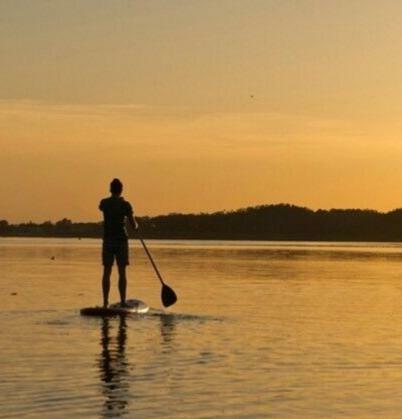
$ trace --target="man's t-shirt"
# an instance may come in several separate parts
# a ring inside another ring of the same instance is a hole
[[[103,240],[127,240],[128,236],[125,226],[125,221],[126,217],[133,213],[132,207],[129,202],[125,201],[123,197],[112,197],[114,196],[100,200],[99,209],[103,212],[104,218],[104,223]]]

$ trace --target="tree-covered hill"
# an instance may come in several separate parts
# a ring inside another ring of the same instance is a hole
[[[287,204],[265,205],[240,209],[234,211],[193,214],[179,214],[175,213],[153,217],[138,217],[143,236],[147,238],[174,239],[206,239],[251,240],[314,240],[337,241],[402,241],[402,208],[386,213],[379,212],[372,210],[348,209],[314,210]],[[0,236],[57,237],[102,237],[102,223],[90,222],[74,222],[65,218],[57,222],[11,224],[4,220],[0,220]]]

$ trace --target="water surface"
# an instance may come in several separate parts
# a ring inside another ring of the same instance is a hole
[[[356,417],[399,417],[402,403],[402,310],[401,306],[402,248],[400,244],[372,243],[299,243],[175,241],[150,241],[149,246],[166,281],[179,294],[178,304],[164,311],[159,300],[160,286],[141,248],[132,242],[128,296],[146,301],[153,308],[149,314],[125,319],[115,318],[108,319],[79,317],[79,308],[100,304],[100,241],[85,239],[22,239],[0,238],[0,288],[2,299],[0,310],[1,333],[0,338],[0,417],[98,418],[119,417],[175,418]],[[112,281],[112,300],[118,299],[115,271]]]

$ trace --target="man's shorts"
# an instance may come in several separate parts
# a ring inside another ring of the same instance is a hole
[[[115,259],[118,266],[125,266],[129,265],[129,255],[128,240],[108,241],[103,240],[103,244],[102,253],[102,257],[103,265],[108,267],[113,265]]]

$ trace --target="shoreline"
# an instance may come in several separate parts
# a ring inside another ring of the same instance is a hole
[[[359,244],[402,244],[402,241],[394,240],[380,240],[338,239],[291,239],[253,238],[210,238],[188,237],[144,237],[145,240],[160,241],[186,241],[215,242],[230,242],[239,243],[243,242],[246,243],[250,242],[263,243],[301,243],[314,243],[323,244],[327,243],[346,244],[350,244],[354,243]],[[56,236],[34,235],[0,235],[0,240],[3,239],[69,239],[79,241],[87,239],[101,241],[103,237],[93,236],[78,237],[74,236]],[[134,241],[139,240],[137,237],[128,237],[129,241]]]

